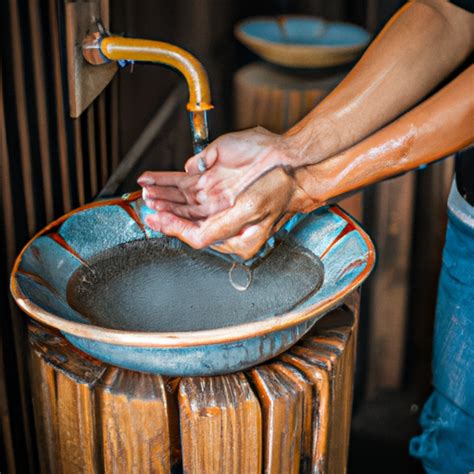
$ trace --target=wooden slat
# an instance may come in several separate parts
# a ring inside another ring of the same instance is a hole
[[[84,156],[82,142],[82,128],[80,119],[73,119],[72,122],[73,126],[74,146],[75,159],[76,173],[76,179],[78,191],[79,206],[85,204],[86,200],[85,184],[84,161]]]
[[[311,472],[313,433],[313,415],[314,407],[317,402],[317,397],[309,380],[299,371],[294,367],[279,361],[271,364],[271,369],[278,373],[283,374],[291,381],[291,383],[301,391],[303,396],[302,415],[302,432],[300,462],[300,472],[305,473]]]
[[[431,383],[431,359],[434,318],[436,303],[436,295],[441,264],[447,219],[447,199],[452,184],[454,171],[454,156],[429,166],[418,174],[416,204],[414,223],[411,282],[411,297],[409,313],[417,316],[412,321],[408,321],[408,329],[413,341],[412,360],[417,361],[409,369],[408,379],[417,385],[422,393],[428,393]]]
[[[306,338],[301,345],[306,349],[310,349],[313,353],[295,351],[296,354],[308,361],[324,365],[330,374],[332,380],[329,418],[331,422],[331,427],[329,433],[329,446],[328,457],[330,461],[327,472],[336,473],[344,472],[348,459],[347,447],[349,442],[353,386],[353,372],[350,368],[355,366],[355,340],[352,326],[339,327],[327,332],[322,336],[316,333],[314,337]]]
[[[91,196],[94,197],[96,196],[99,190],[97,155],[96,151],[95,130],[95,109],[94,111],[95,104],[93,104],[86,110],[87,130],[87,142],[88,156],[89,170],[90,188]]]
[[[323,369],[316,367],[302,359],[298,357],[290,351],[280,356],[280,360],[298,369],[309,381],[314,388],[317,398],[316,410],[313,416],[313,435],[311,465],[311,472],[326,472],[327,465],[328,447],[329,419],[330,381],[328,373]]]
[[[282,372],[274,369],[272,365],[264,365],[250,371],[249,375],[252,379],[256,391],[259,397],[263,416],[263,449],[264,453],[263,472],[269,474],[287,473],[288,474],[300,472],[300,464],[303,427],[303,396],[304,390],[300,383],[295,383]]]
[[[4,453],[5,458],[1,462],[8,470],[8,472],[17,472],[16,463],[14,452],[12,428],[12,421],[10,416],[7,392],[7,388],[5,383],[0,383],[0,424],[3,446],[1,447]],[[5,362],[3,354],[4,347],[3,346],[3,342],[0,338],[0,380],[2,381],[7,380],[6,374],[4,369],[5,367]]]
[[[36,433],[39,441],[39,447],[38,451],[41,473],[45,474],[50,473],[60,473],[57,453],[59,448],[59,444],[57,424],[57,399],[55,370],[53,366],[45,361],[39,354],[31,351],[31,386],[33,397]]]
[[[117,77],[112,80],[110,87],[110,144],[111,166],[111,170],[115,171],[118,166],[119,162],[119,142],[119,98],[118,79]]]
[[[8,269],[12,267],[16,250],[16,235],[14,223],[14,215],[13,196],[10,173],[10,158],[8,148],[4,105],[3,94],[3,68],[0,62],[0,168],[1,198],[2,210],[4,222],[3,229],[5,250]]]
[[[100,416],[102,428],[104,469],[105,473],[124,473],[139,472],[144,474],[149,473],[169,473],[171,468],[171,449],[170,432],[168,422],[168,405],[165,385],[162,377],[114,368],[110,368],[104,377],[97,391],[100,405]],[[177,415],[173,422],[178,425]]]
[[[64,211],[69,211],[72,207],[72,201],[70,181],[70,174],[68,154],[68,139],[66,125],[67,121],[66,117],[67,105],[62,83],[62,66],[65,67],[61,61],[60,45],[63,44],[59,32],[58,8],[56,0],[48,0],[48,13],[50,30],[49,31],[50,41],[49,45],[52,64],[55,100],[56,110],[55,110],[57,129],[57,141],[60,169],[60,173],[62,196],[62,202]]]
[[[97,446],[97,433],[93,424],[96,400],[90,382],[85,380],[81,383],[72,379],[59,371],[56,375],[57,395],[57,412],[58,436],[60,445],[59,472],[93,473],[97,472],[99,468],[97,456],[95,450]]]
[[[240,69],[234,76],[234,124],[237,129],[249,128],[260,125],[276,133],[282,133],[292,126],[311,110],[328,93],[333,89],[342,78],[342,74],[337,74],[323,78],[307,76],[303,77],[290,72],[278,71],[263,63],[254,63]]]
[[[372,203],[374,219],[371,228],[372,238],[377,242],[378,256],[378,265],[371,279],[369,288],[370,338],[368,345],[369,351],[369,366],[367,386],[367,393],[370,398],[379,389],[395,389],[400,387],[404,360],[405,334],[408,303],[412,233],[415,180],[415,174],[411,173],[395,179],[378,184],[375,189]]]
[[[199,377],[182,379],[179,389],[179,400],[183,469],[188,474],[193,474],[260,473],[261,469],[262,446],[261,444],[262,434],[260,406],[243,373],[221,377]]]
[[[58,333],[32,323],[29,328],[30,341],[34,352],[32,370],[36,370],[33,384],[36,408],[37,433],[40,450],[46,450],[41,455],[42,472],[75,473],[91,473],[100,471],[102,462],[98,450],[99,443],[95,420],[96,406],[95,386],[106,370],[103,364],[87,357],[75,349]]]
[[[21,30],[20,15],[17,0],[9,0],[10,18],[10,35],[11,33],[10,45],[13,57],[13,74],[15,85],[14,90],[16,105],[17,121],[17,125],[19,133],[20,159],[23,178],[23,189],[20,191],[24,194],[28,231],[31,236],[36,229],[36,219],[33,176],[31,160],[31,145],[29,139],[29,132],[28,107],[25,88],[25,78],[22,61],[24,57],[21,34]]]
[[[38,2],[29,2],[29,23],[31,35],[31,57],[33,65],[34,83],[36,106],[39,147],[42,175],[45,212],[45,217],[48,222],[54,218],[53,189],[51,171],[50,143],[48,129],[48,121],[49,115],[46,101],[47,95],[46,84],[45,67],[42,55],[44,54],[43,44],[43,34],[40,21],[41,16]]]
[[[107,142],[107,128],[105,94],[103,93],[97,98],[97,125],[99,141],[100,171],[100,186],[103,187],[108,179],[109,173],[108,159]]]

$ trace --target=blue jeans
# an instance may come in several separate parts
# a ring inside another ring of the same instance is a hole
[[[423,433],[412,439],[410,445],[410,453],[421,460],[426,471],[435,474],[467,474],[474,469],[474,209],[460,196],[454,182],[448,202],[448,225],[439,284],[435,324],[433,362],[433,382],[434,390],[423,409],[420,420]]]

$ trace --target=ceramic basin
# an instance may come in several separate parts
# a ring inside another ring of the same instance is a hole
[[[12,274],[11,289],[16,302],[27,314],[41,323],[59,329],[72,344],[99,360],[128,369],[168,375],[205,375],[229,373],[249,367],[269,359],[287,349],[306,333],[318,320],[365,280],[373,267],[375,258],[373,244],[358,224],[338,207],[324,207],[306,216],[293,230],[287,240],[278,244],[271,254],[254,267],[254,282],[246,292],[237,292],[230,284],[227,276],[229,262],[211,253],[191,249],[179,241],[153,231],[143,224],[148,211],[136,193],[108,201],[96,202],[73,211],[50,224],[29,242],[18,257]]]
[[[255,17],[240,22],[235,29],[235,35],[240,41],[255,53],[270,62],[280,65],[296,68],[314,68],[334,66],[347,63],[355,59],[367,45],[370,39],[369,33],[359,26],[347,23],[326,21],[318,17],[297,15],[284,15],[272,17]]]

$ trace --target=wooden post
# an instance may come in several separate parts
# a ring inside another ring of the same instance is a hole
[[[358,292],[353,305],[348,297],[345,305],[325,316],[310,333],[289,351],[274,360],[246,371],[224,376],[206,377],[168,378],[111,367],[93,359],[74,348],[57,332],[32,323],[28,328],[32,346],[32,391],[34,398],[35,424],[39,442],[41,473],[127,473],[131,472],[168,473],[181,469],[188,473],[282,473],[341,473],[346,471],[352,400],[352,391],[358,311]]]

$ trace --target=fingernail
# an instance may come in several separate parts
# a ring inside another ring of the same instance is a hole
[[[199,191],[196,195],[198,202],[202,203],[206,202],[208,198],[206,193],[203,191]]]
[[[145,219],[145,220],[148,226],[154,230],[158,232],[161,232],[161,228],[160,228],[159,224],[152,219],[148,218]]]
[[[149,192],[145,187],[142,191],[142,196],[143,200],[147,200],[149,197]]]
[[[200,188],[205,188],[208,180],[206,175],[202,175],[199,179],[197,183],[197,187]]]
[[[200,157],[198,160],[197,167],[198,165],[198,170],[202,173],[204,173],[205,172],[207,168],[205,159],[204,157]]]
[[[140,185],[151,185],[155,184],[155,182],[152,177],[147,176],[143,176],[138,178],[137,183]]]
[[[145,200],[144,201],[146,206],[151,209],[155,209],[155,204],[153,200],[147,199]]]

